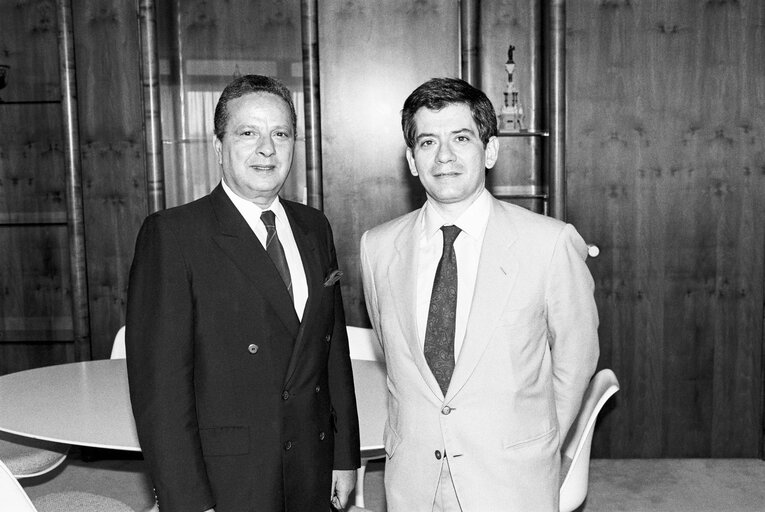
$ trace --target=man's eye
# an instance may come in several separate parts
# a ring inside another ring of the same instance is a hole
[[[462,135],[458,135],[460,136],[457,136],[456,140],[460,142],[466,142],[470,140],[468,136]]]
[[[431,146],[435,143],[434,142],[433,140],[422,140],[420,144],[421,147],[426,147]]]
[[[242,136],[249,137],[254,135],[254,132],[250,130],[245,130],[239,133]]]
[[[286,132],[280,131],[278,133],[277,131],[274,135],[279,138],[289,138],[290,136],[290,134]]]

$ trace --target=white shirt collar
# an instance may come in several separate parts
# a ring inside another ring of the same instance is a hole
[[[488,221],[491,205],[489,192],[484,188],[479,195],[469,207],[455,220],[454,224],[463,232],[472,238],[480,242],[483,238]],[[436,209],[432,207],[428,201],[424,207],[423,224],[423,233],[427,239],[433,237],[446,222]]]
[[[262,209],[254,203],[245,199],[238,195],[222,180],[221,182],[223,189],[239,211],[246,218],[250,217],[259,219],[263,211],[269,210],[273,211],[277,219],[283,222],[288,222],[284,208],[277,195],[269,207],[265,210]]]

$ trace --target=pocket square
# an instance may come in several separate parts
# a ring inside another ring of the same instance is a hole
[[[343,274],[343,272],[338,269],[335,269],[327,276],[323,284],[325,287],[329,287],[333,285],[339,281]]]

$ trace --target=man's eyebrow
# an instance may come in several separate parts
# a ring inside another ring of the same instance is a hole
[[[463,133],[467,133],[472,135],[476,135],[475,131],[468,127],[464,127],[466,128],[462,128],[449,132],[453,135],[455,135]],[[421,133],[416,135],[415,140],[419,140],[423,138],[430,137],[436,137],[436,135],[432,133],[426,133]]]

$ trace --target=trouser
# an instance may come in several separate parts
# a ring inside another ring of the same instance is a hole
[[[439,483],[436,492],[432,512],[462,512],[462,510],[451,475],[448,457],[444,457]]]

